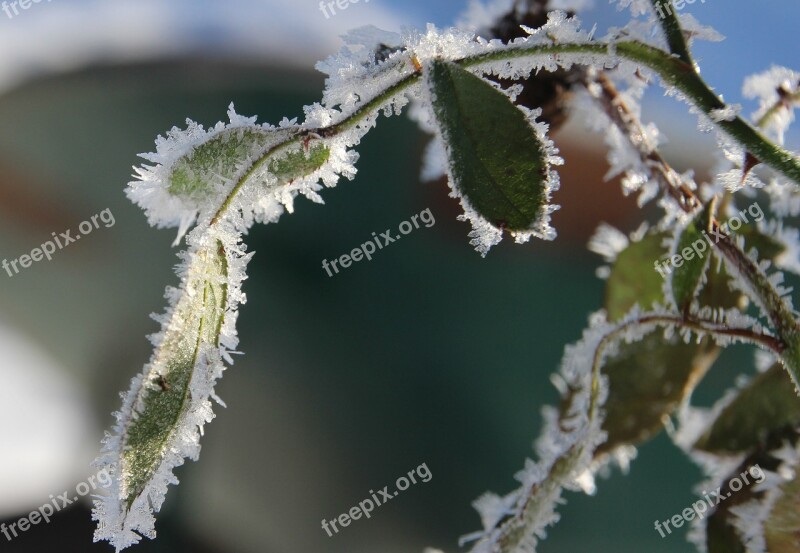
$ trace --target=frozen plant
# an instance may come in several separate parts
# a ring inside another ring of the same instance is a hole
[[[118,551],[155,534],[155,519],[177,466],[198,456],[203,426],[213,418],[214,386],[237,347],[236,318],[249,259],[242,238],[254,222],[276,222],[300,194],[320,203],[320,191],[356,174],[356,146],[382,115],[398,115],[405,107],[433,138],[426,160],[426,174],[447,173],[452,196],[460,201],[472,244],[483,256],[507,234],[520,244],[534,237],[553,240],[551,196],[558,190],[558,151],[547,132],[575,111],[583,113],[608,145],[611,175],[621,174],[625,193],[638,194],[640,205],[657,199],[662,218],[628,236],[604,225],[589,245],[607,264],[597,273],[607,281],[606,304],[592,316],[581,340],[567,347],[555,383],[563,396],[560,408],[547,408],[536,460],[527,460],[518,475],[519,488],[504,495],[485,494],[475,502],[484,528],[462,539],[477,553],[531,552],[557,517],[564,490],[593,493],[596,474],[613,462],[626,466],[635,456],[636,446],[656,434],[671,415],[681,422],[673,440],[707,470],[711,487],[757,462],[766,472],[765,485],[753,484],[697,522],[690,535],[701,551],[791,551],[800,525],[795,515],[800,483],[796,478],[800,417],[800,328],[780,269],[798,272],[800,246],[792,218],[800,213],[800,158],[782,147],[783,134],[800,99],[800,73],[776,67],[746,81],[745,94],[760,101],[752,123],[741,117],[739,106],[727,105],[702,79],[689,47],[692,39],[719,39],[719,34],[670,8],[670,0],[620,0],[619,8],[631,8],[631,23],[601,38],[583,29],[570,9],[576,3],[533,1],[473,7],[462,28],[410,31],[401,36],[366,27],[349,33],[343,50],[317,66],[328,75],[321,102],[304,107],[305,120],[262,125],[229,109],[229,123],[206,129],[192,122],[159,138],[126,192],[156,227],[178,227],[178,241],[186,240],[178,271],[180,286],[166,289],[167,304],[151,360],[133,380],[96,464],[113,475],[111,490],[95,504],[96,540],[108,540]],[[675,171],[660,154],[658,128],[642,120],[638,101],[654,81],[698,116],[701,130],[716,131],[721,151],[717,176],[708,183]],[[739,341],[756,346],[759,372],[706,411],[689,406],[689,395],[725,347]],[[661,276],[653,266],[669,257],[673,268]]]

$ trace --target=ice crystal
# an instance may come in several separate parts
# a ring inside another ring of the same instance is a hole
[[[767,133],[777,140],[779,144],[783,144],[785,131],[794,119],[794,107],[800,101],[797,92],[800,87],[800,73],[781,66],[774,66],[767,71],[748,77],[743,86],[743,94],[746,98],[759,100],[759,108],[752,116],[754,120],[759,121],[771,112],[771,116],[763,123]]]

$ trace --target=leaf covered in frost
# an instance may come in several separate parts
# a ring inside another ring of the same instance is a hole
[[[639,443],[648,439],[663,428],[664,420],[694,388],[717,358],[720,349],[706,338],[699,343],[685,343],[676,336],[666,339],[661,330],[654,330],[638,342],[621,345],[602,368],[609,382],[609,396],[605,406],[606,416],[603,427],[608,435],[607,441],[598,448],[598,453],[608,452],[619,446]],[[618,254],[611,268],[606,282],[605,307],[611,321],[615,321],[638,303],[642,309],[650,309],[655,305],[664,303],[662,278],[653,267],[653,262],[668,251],[663,244],[665,233],[650,232],[637,241],[632,242]]]
[[[665,340],[662,330],[657,330],[650,333],[637,343],[620,345],[619,352],[602,367],[609,380],[609,397],[605,406],[606,414],[603,428],[608,434],[608,440],[600,446],[598,453],[608,452],[621,445],[630,444],[634,445],[649,439],[663,428],[664,418],[672,413],[692,390],[718,357],[719,350],[707,337],[698,344],[685,344],[677,335]]]
[[[549,239],[555,235],[548,223],[552,207],[547,203],[557,182],[551,169],[553,151],[541,128],[534,125],[527,114],[513,104],[508,96],[488,82],[454,63],[434,59],[426,70],[433,112],[448,155],[451,186],[462,199],[468,218],[490,225],[498,234],[505,228],[520,238],[533,235]],[[483,254],[492,243],[476,244]],[[498,129],[502,129],[502,136],[496,135]]]
[[[678,256],[682,261],[674,264],[674,268],[671,277],[671,285],[672,299],[679,311],[686,313],[700,286],[710,258],[710,245],[706,239],[710,216],[713,208],[706,207],[697,214],[680,233],[676,241],[673,256]]]
[[[181,288],[171,293],[174,303],[162,320],[163,331],[153,339],[157,347],[150,362],[132,382],[131,390],[125,395],[122,410],[117,415],[116,435],[108,435],[105,441],[105,455],[97,463],[107,468],[113,479],[109,494],[96,502],[94,517],[101,522],[95,535],[95,540],[106,539],[119,550],[139,541],[140,536],[155,537],[153,513],[160,509],[168,484],[177,482],[171,470],[183,463],[183,457],[196,458],[199,453],[199,435],[204,424],[214,417],[208,397],[213,395],[212,388],[223,369],[224,346],[221,342],[223,327],[237,300],[231,302],[229,288],[229,253],[221,238],[209,233],[196,237],[198,241],[185,257]]]
[[[751,451],[757,448],[771,448],[778,447],[786,435],[793,433],[800,423],[800,403],[789,376],[781,365],[776,363],[766,371],[759,374],[741,390],[731,403],[725,406],[711,426],[698,440],[693,447],[709,452],[720,453],[734,453]]]
[[[168,190],[173,195],[191,198],[199,198],[213,192],[212,187],[214,182],[224,182],[235,177],[244,161],[261,153],[270,143],[270,131],[259,126],[227,128],[206,141],[196,146],[187,154],[176,161],[171,168]]]
[[[142,536],[155,538],[155,513],[161,509],[169,484],[178,483],[172,470],[188,459],[197,460],[203,426],[214,418],[210,399],[218,399],[212,390],[238,342],[235,326],[238,305],[246,299],[240,289],[249,256],[241,242],[242,235],[255,221],[275,221],[285,209],[291,212],[293,199],[299,192],[318,202],[319,179],[332,187],[339,174],[353,171],[347,141],[325,140],[315,135],[305,140],[298,126],[271,127],[237,115],[230,109],[231,125],[218,124],[208,132],[192,123],[186,131],[173,129],[166,139],[157,139],[158,152],[144,156],[159,164],[139,169],[140,180],[129,185],[129,196],[144,208],[152,222],[161,226],[180,223],[183,232],[196,217],[200,221],[187,237],[188,250],[181,253],[180,288],[168,288],[169,310],[159,318],[162,331],[152,338],[156,348],[152,358],[124,396],[114,432],[106,435],[103,452],[96,463],[112,476],[112,486],[95,502],[94,519],[99,522],[95,540],[108,540],[118,551],[138,542]]]
[[[662,244],[666,233],[650,233],[638,241],[631,242],[625,249],[618,253],[606,282],[605,295],[605,306],[610,320],[615,320],[621,317],[631,309],[637,303],[644,309],[648,309],[656,303],[663,303],[662,278],[653,268],[653,261],[659,258],[665,250]]]

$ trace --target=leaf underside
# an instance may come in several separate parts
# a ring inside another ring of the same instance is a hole
[[[188,407],[191,380],[204,346],[217,347],[227,301],[227,261],[221,241],[215,241],[213,246],[197,252],[188,271],[189,277],[185,284],[185,289],[172,314],[169,325],[139,392],[134,408],[138,414],[130,420],[125,433],[121,458],[122,497],[129,507],[145,488],[160,465],[171,437],[180,426],[180,419]]]
[[[271,142],[274,132],[254,126],[252,127],[237,127],[225,129],[204,142],[194,147],[191,152],[177,160],[171,170],[168,189],[172,195],[195,198],[205,195],[216,179],[232,179],[241,165],[249,156],[256,156]]]

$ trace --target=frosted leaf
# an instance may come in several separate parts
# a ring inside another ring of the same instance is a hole
[[[192,122],[186,131],[172,130],[167,138],[158,137],[157,152],[146,157],[157,164],[139,170],[141,180],[130,184],[129,196],[144,208],[155,225],[184,224],[186,219],[198,218],[197,226],[187,236],[188,250],[180,254],[182,262],[177,270],[182,282],[179,288],[167,288],[168,310],[155,318],[161,323],[161,332],[151,337],[156,352],[141,374],[132,380],[113,432],[105,436],[103,451],[96,464],[107,469],[113,480],[108,494],[96,502],[93,516],[99,523],[94,539],[109,541],[118,551],[138,542],[143,537],[155,537],[154,515],[161,507],[169,484],[178,483],[172,471],[187,458],[197,460],[203,425],[212,419],[211,400],[219,401],[212,388],[238,344],[235,326],[238,305],[246,300],[241,288],[245,267],[252,254],[246,254],[240,237],[255,222],[273,222],[284,210],[292,212],[297,194],[321,202],[318,192],[323,185],[334,186],[341,175],[352,178],[357,155],[350,149],[373,124],[377,115],[368,115],[346,131],[325,139],[312,132],[321,120],[333,124],[342,113],[317,104],[306,108],[307,120],[302,126],[284,119],[279,127],[255,124],[255,119],[237,116],[231,107],[229,125],[219,124],[207,132]],[[402,100],[391,96],[385,105],[402,105]]]
[[[108,470],[112,481],[105,495],[95,501],[93,518],[99,522],[94,541],[108,540],[118,551],[138,542],[141,536],[155,538],[153,513],[160,510],[169,484],[179,483],[172,470],[183,464],[184,458],[197,459],[200,450],[199,441],[204,424],[213,420],[211,400],[215,383],[225,369],[222,359],[237,345],[237,336],[228,319],[235,317],[237,306],[245,300],[240,288],[245,266],[250,257],[242,249],[236,233],[222,229],[209,232],[198,228],[188,238],[190,249],[182,255],[183,263],[177,268],[182,280],[180,290],[167,292],[171,303],[162,318],[162,331],[151,338],[157,349],[141,374],[133,379],[130,391],[123,395],[123,407],[116,415],[115,432],[106,435],[102,454],[95,463],[98,468]]]
[[[710,219],[714,217],[715,204],[712,203],[676,229],[672,237],[669,257],[683,257],[683,262],[680,266],[675,266],[668,278],[664,280],[665,296],[679,312],[687,313],[693,304],[700,289],[707,281],[707,268],[711,258],[711,254],[685,257],[681,253],[686,249],[697,251],[695,244],[700,241],[704,248],[708,247],[706,243],[707,231]]]
[[[448,162],[447,171],[451,195],[459,199],[465,211],[460,219],[472,222],[471,242],[483,256],[500,240],[504,229],[508,229],[518,243],[525,242],[532,236],[553,240],[555,232],[549,225],[550,215],[556,207],[549,204],[551,193],[559,187],[553,165],[562,163],[552,143],[546,136],[547,127],[534,119],[540,113],[514,106],[495,83],[490,83],[454,64],[434,60],[425,66],[425,97],[421,104],[430,110],[426,120],[436,126],[436,140],[444,144]],[[504,141],[482,140],[498,125],[502,125],[505,135]]]
[[[230,124],[219,123],[208,130],[188,119],[187,128],[183,130],[173,127],[165,137],[159,136],[156,141],[157,152],[139,155],[153,164],[135,168],[137,180],[129,183],[126,193],[130,200],[144,209],[150,224],[159,228],[178,226],[179,230],[176,245],[197,217],[206,217],[216,208],[235,182],[261,153],[287,136],[290,130],[278,130],[267,125],[255,125],[255,117],[249,118],[238,115],[231,104],[228,113]],[[200,153],[200,149],[209,146],[214,140],[218,143],[211,151]]]

